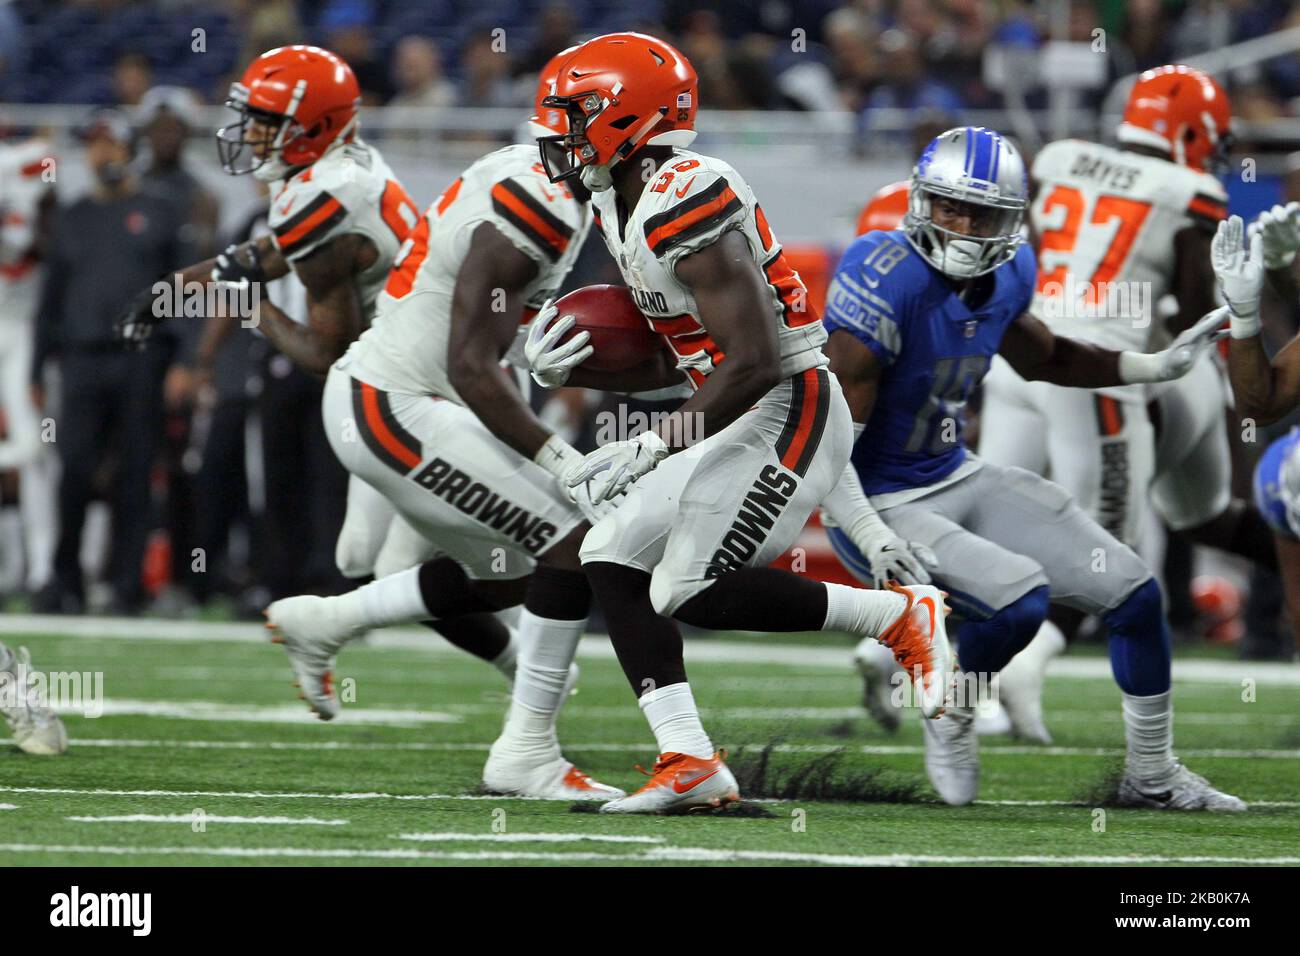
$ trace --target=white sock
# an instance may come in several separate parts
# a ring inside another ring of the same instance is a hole
[[[884,590],[871,590],[826,582],[827,602],[827,612],[823,630],[859,634],[876,638],[893,624],[907,607],[907,599],[897,592]]]
[[[380,578],[352,591],[327,600],[335,601],[335,610],[345,624],[357,630],[433,619],[424,602],[419,583],[419,566]]]
[[[1127,746],[1126,772],[1144,783],[1158,783],[1166,779],[1173,770],[1175,763],[1172,747],[1172,699],[1171,690],[1158,695],[1141,697],[1124,694],[1122,706]]]
[[[512,702],[503,733],[503,741],[516,748],[560,754],[555,732],[555,719],[563,700],[563,691],[579,640],[586,626],[586,619],[571,621],[542,618],[524,609],[519,618],[519,652],[515,669]]]
[[[652,690],[642,695],[638,702],[649,723],[656,740],[660,754],[669,753],[682,753],[701,758],[711,758],[715,751],[711,741],[702,725],[689,683],[683,682]]]
[[[520,650],[520,645],[517,632],[514,627],[508,627],[509,639],[505,648],[491,662],[503,675],[509,683],[513,683],[516,674],[517,662]]]
[[[24,582],[23,557],[24,553],[21,519],[18,508],[0,507],[0,595],[21,590]]]
[[[53,564],[58,535],[57,502],[56,498],[57,474],[49,457],[42,456],[20,470],[20,506],[25,544],[28,590],[35,593],[48,584],[53,575]]]

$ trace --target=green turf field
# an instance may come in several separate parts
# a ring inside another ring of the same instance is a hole
[[[0,746],[0,865],[688,864],[1052,863],[1300,862],[1300,668],[1224,661],[1196,661],[1176,679],[1176,742],[1188,765],[1255,806],[1240,816],[1124,811],[1104,806],[1123,744],[1117,692],[1101,658],[1067,660],[1049,681],[1046,707],[1057,745],[1047,749],[984,737],[981,803],[957,810],[936,802],[923,773],[920,731],[912,718],[892,737],[870,724],[861,710],[847,649],[757,640],[688,642],[687,659],[707,726],[748,790],[742,812],[709,816],[611,819],[556,803],[478,795],[479,769],[504,713],[504,684],[494,669],[449,649],[424,630],[391,632],[343,653],[337,679],[353,679],[356,699],[333,724],[312,721],[293,690],[283,650],[261,642],[258,627],[83,621],[21,634],[22,619],[8,618],[0,640],[28,644],[39,671],[103,672],[103,716],[65,715],[73,746],[65,758],[37,758]],[[583,676],[560,721],[570,759],[605,782],[632,789],[654,756],[653,742],[603,638],[587,640],[580,654]],[[1242,702],[1242,676],[1254,680],[1255,701]]]

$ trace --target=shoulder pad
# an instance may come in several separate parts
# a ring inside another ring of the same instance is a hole
[[[658,259],[675,258],[711,245],[723,233],[743,220],[745,213],[745,203],[742,196],[748,192],[744,182],[728,167],[691,156],[678,159],[662,167],[641,201],[650,204],[642,221],[643,236],[650,250]]]
[[[581,207],[564,184],[553,184],[543,175],[530,170],[503,178],[492,185],[490,192],[492,210],[495,215],[494,223],[526,254],[536,260],[554,263],[567,251],[582,223]]]

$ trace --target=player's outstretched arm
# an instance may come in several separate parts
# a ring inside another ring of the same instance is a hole
[[[1178,336],[1167,349],[1151,354],[1105,349],[1084,341],[1055,335],[1044,323],[1026,312],[1008,327],[998,351],[1024,379],[1045,381],[1068,387],[1094,388],[1168,381],[1185,375],[1208,349],[1228,333],[1222,327],[1227,320],[1227,308],[1220,308],[1207,314]]]
[[[332,240],[294,263],[294,271],[306,289],[308,313],[306,324],[297,322],[267,299],[259,297],[255,321],[257,327],[275,347],[306,371],[323,376],[363,330],[364,319],[355,276],[374,263],[378,253],[372,242],[359,234],[346,234]]]
[[[162,277],[160,281],[172,284],[178,281],[184,286],[193,283],[225,282],[236,278],[232,273],[239,272],[238,279],[259,282],[273,281],[289,273],[290,267],[269,235],[228,247],[220,256],[204,260]],[[159,316],[155,307],[155,295],[152,287],[144,290],[134,299],[118,322],[120,336],[124,341],[138,345],[148,340],[154,327],[167,319],[166,314]]]
[[[489,222],[475,228],[467,254],[458,274],[452,300],[448,359],[450,381],[467,406],[499,439],[529,459],[533,460],[553,434],[538,420],[500,365],[518,330],[523,312],[525,287],[537,276],[538,265]],[[504,295],[505,308],[499,307]]]
[[[1259,425],[1268,425],[1283,418],[1300,405],[1300,336],[1295,337],[1270,359],[1265,351],[1259,333],[1245,338],[1233,338],[1229,349],[1229,372],[1238,416],[1254,420]]]

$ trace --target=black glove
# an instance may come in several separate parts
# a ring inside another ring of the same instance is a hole
[[[154,309],[157,298],[151,286],[133,299],[117,322],[117,333],[119,338],[126,346],[142,350],[152,335],[155,327],[167,319],[167,310],[163,308]]]
[[[265,281],[265,273],[256,244],[250,243],[246,247],[245,256],[249,262],[243,262],[237,254],[242,246],[238,244],[229,245],[217,258],[210,276],[211,281],[241,287]]]

